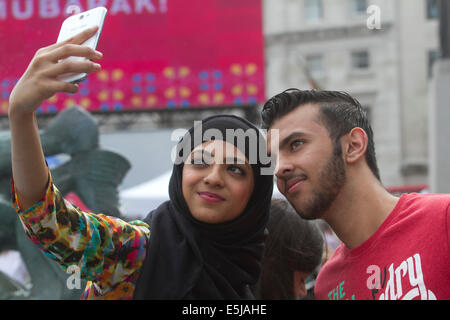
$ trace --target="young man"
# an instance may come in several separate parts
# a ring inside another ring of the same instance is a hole
[[[265,128],[279,130],[279,159],[276,171],[278,189],[294,207],[300,216],[306,219],[324,219],[332,228],[342,242],[331,259],[323,267],[316,281],[315,293],[316,299],[450,299],[450,277],[448,273],[450,266],[450,195],[403,194],[399,199],[386,191],[381,182],[376,161],[372,130],[360,103],[346,93],[331,91],[303,91],[296,89],[288,89],[267,101],[262,111],[263,124]],[[269,130],[269,149],[271,135]]]

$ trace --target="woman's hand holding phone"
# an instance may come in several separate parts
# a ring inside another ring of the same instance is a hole
[[[35,111],[44,101],[58,92],[77,93],[78,85],[68,82],[62,81],[58,78],[61,74],[74,73],[91,73],[101,70],[100,65],[88,60],[100,60],[102,54],[82,44],[96,33],[98,26],[84,31],[65,41],[38,50],[24,73],[14,88],[10,96],[8,113],[11,133],[11,151],[12,169],[18,200],[22,209],[28,208],[42,198],[45,193],[45,189],[48,178],[46,163],[40,140]],[[82,61],[71,60],[59,61],[70,56],[81,57],[89,59]]]
[[[75,93],[79,90],[76,82],[81,80],[90,73],[99,71],[101,68],[99,64],[92,62],[102,58],[102,54],[95,50],[107,11],[105,7],[99,7],[86,12],[69,17],[63,22],[58,39],[56,44],[38,50],[24,73],[15,86],[10,96],[8,113],[11,133],[11,150],[12,172],[18,201],[22,209],[26,209],[41,199],[45,193],[48,177],[48,173],[44,154],[42,149],[35,111],[43,102],[58,92]],[[89,28],[90,24],[96,26]]]
[[[14,88],[10,96],[8,113],[10,118],[34,113],[39,106],[46,100],[58,92],[76,93],[79,85],[62,81],[58,79],[59,75],[70,73],[90,73],[99,71],[101,67],[98,63],[92,62],[102,58],[102,54],[99,52],[81,44],[94,35],[97,31],[99,27],[94,27],[84,31],[65,41],[46,47],[39,49],[31,61],[27,69]],[[83,57],[94,61],[77,61],[69,60],[58,62],[70,56]]]

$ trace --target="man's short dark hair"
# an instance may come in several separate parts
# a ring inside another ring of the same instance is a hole
[[[335,146],[340,146],[339,139],[356,127],[363,129],[366,133],[368,137],[368,144],[365,156],[367,164],[377,179],[381,181],[377,164],[373,136],[373,132],[365,112],[359,102],[347,93],[338,91],[312,90],[300,90],[295,88],[291,88],[273,97],[266,102],[261,113],[263,122],[263,128],[268,129],[272,126],[274,122],[299,107],[306,104],[318,104],[320,112],[320,120],[328,130],[330,138],[334,142]]]

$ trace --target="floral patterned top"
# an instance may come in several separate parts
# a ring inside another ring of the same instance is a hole
[[[132,299],[136,282],[139,276],[141,267],[144,261],[150,236],[150,227],[142,221],[126,222],[118,218],[104,215],[84,212],[66,200],[65,200],[54,184],[49,170],[49,180],[44,198],[39,201],[25,211],[21,209],[14,184],[12,179],[12,199],[14,207],[19,216],[28,238],[44,251],[45,255],[58,262],[64,271],[69,267],[75,265],[79,268],[81,277],[88,281],[81,299]]]

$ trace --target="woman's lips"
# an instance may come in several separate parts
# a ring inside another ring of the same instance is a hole
[[[210,202],[221,202],[225,200],[226,199],[224,199],[218,195],[210,192],[198,192],[198,195],[204,200]]]

